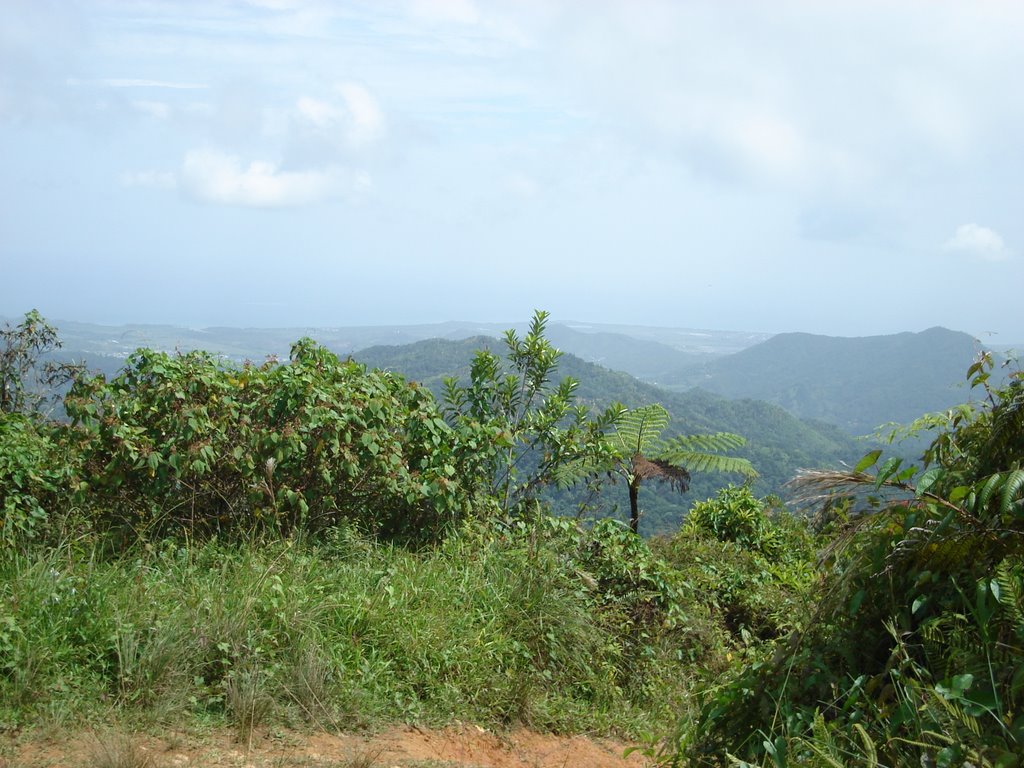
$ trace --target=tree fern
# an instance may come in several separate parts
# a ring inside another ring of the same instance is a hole
[[[733,450],[746,444],[743,437],[728,433],[718,433],[682,436],[662,441],[661,434],[669,422],[669,412],[659,404],[652,404],[630,411],[621,412],[609,439],[613,454],[611,471],[624,479],[628,484],[631,512],[630,525],[634,533],[638,531],[640,512],[638,502],[639,486],[644,479],[667,482],[681,494],[688,490],[691,472],[734,472],[747,477],[756,477],[757,473],[748,460],[738,457],[722,456],[722,452]]]

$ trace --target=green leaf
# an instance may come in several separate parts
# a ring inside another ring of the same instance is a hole
[[[854,473],[860,473],[876,463],[882,453],[882,449],[877,449],[864,455],[854,468]]]
[[[875,480],[875,488],[878,489],[894,475],[902,463],[902,459],[898,457],[891,457],[881,466]]]
[[[971,490],[970,486],[957,486],[951,490],[948,497],[950,502],[956,504],[958,503],[967,497]]]
[[[925,471],[918,480],[915,492],[915,496],[919,497],[929,490],[944,473],[944,469],[940,467],[932,467]]]
[[[860,589],[851,597],[848,614],[852,617],[857,613],[866,595],[865,589]]]

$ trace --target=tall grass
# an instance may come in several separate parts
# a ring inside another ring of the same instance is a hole
[[[130,555],[107,561],[85,546],[45,550],[5,558],[0,570],[0,727],[87,717],[168,723],[199,719],[235,726],[243,741],[268,722],[339,729],[387,719],[440,723],[458,719],[488,724],[521,723],[546,730],[637,733],[652,729],[663,714],[650,708],[652,680],[667,708],[683,680],[682,667],[666,653],[647,654],[644,685],[630,686],[639,661],[627,657],[628,637],[600,608],[600,597],[554,548],[518,546],[496,537],[457,536],[433,550],[417,553],[371,542],[342,528],[323,543],[276,541],[242,545],[169,543],[139,548]]]

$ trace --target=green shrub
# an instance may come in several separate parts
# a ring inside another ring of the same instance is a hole
[[[467,383],[451,378],[445,379],[445,416],[457,432],[457,456],[475,507],[479,512],[494,511],[507,518],[535,512],[541,491],[548,486],[566,487],[599,471],[611,460],[613,452],[604,434],[621,415],[622,406],[612,406],[592,419],[588,408],[577,401],[578,381],[566,376],[557,386],[552,383],[561,353],[544,337],[548,313],[535,311],[528,333],[521,339],[512,328],[505,333],[506,359],[486,349],[475,352]]]
[[[0,412],[0,512],[3,516],[0,532],[0,552],[36,536],[44,527],[65,483],[68,472],[61,465],[61,454],[51,438],[46,427],[38,424],[26,416]]]
[[[429,392],[394,375],[343,361],[307,339],[294,345],[289,363],[233,368],[202,352],[172,355],[140,349],[129,358],[124,372],[109,382],[103,376],[77,381],[65,403],[78,430],[84,467],[78,488],[81,501],[89,503],[102,522],[154,536],[177,532],[236,535],[262,529],[318,532],[347,519],[356,521],[367,530],[389,537],[432,537],[454,522],[466,510],[459,470],[453,456],[453,434],[439,412]]]
[[[719,490],[716,498],[694,503],[686,518],[685,527],[688,531],[707,533],[721,541],[733,542],[748,550],[756,551],[770,558],[778,558],[783,552],[782,535],[766,514],[764,502],[756,498],[748,486],[729,486]]]

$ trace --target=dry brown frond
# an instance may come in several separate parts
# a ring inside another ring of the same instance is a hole
[[[691,477],[689,472],[685,468],[660,459],[649,459],[637,453],[632,459],[632,471],[634,476],[642,480],[647,480],[651,479],[670,483],[671,487],[681,493],[685,493],[688,489]]]
[[[796,506],[815,505],[829,501],[838,495],[851,497],[863,494],[868,486],[874,490],[876,486],[876,477],[864,473],[840,470],[799,469],[794,477],[786,483],[786,487],[792,489],[792,500]],[[881,484],[880,488],[885,488],[892,491],[912,492],[914,490],[904,483],[888,481]]]

